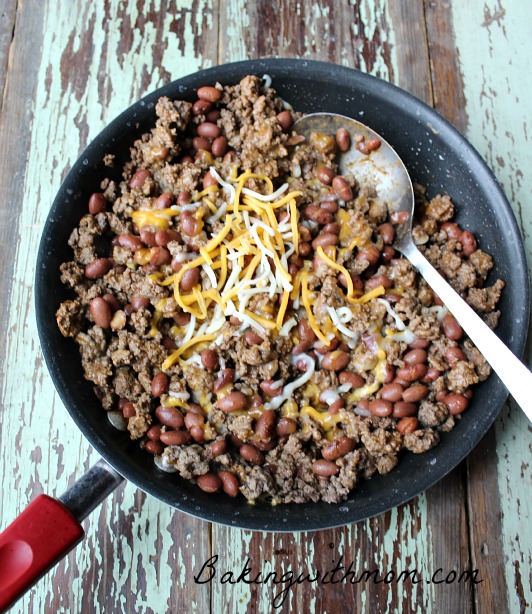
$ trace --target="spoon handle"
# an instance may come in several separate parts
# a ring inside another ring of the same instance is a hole
[[[532,423],[532,374],[527,368],[494,333],[477,314],[455,291],[436,270],[412,242],[405,246],[401,246],[402,253],[419,272],[444,303],[491,366],[528,418]]]

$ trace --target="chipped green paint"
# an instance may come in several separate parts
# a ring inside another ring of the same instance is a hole
[[[509,0],[488,0],[472,2],[453,3],[453,23],[463,79],[469,121],[467,136],[492,168],[513,207],[525,244],[529,268],[532,264],[532,152],[530,134],[532,130],[530,103],[532,96],[532,82],[529,77],[530,67],[530,19],[530,6],[525,2],[513,2]],[[504,571],[508,588],[508,607],[511,612],[523,611],[532,604],[532,584],[530,574],[532,562],[532,536],[530,530],[532,511],[531,483],[532,427],[514,401],[510,399],[496,423],[499,489],[503,531],[502,536],[505,559]],[[532,365],[532,351],[530,337],[526,357],[528,365]]]

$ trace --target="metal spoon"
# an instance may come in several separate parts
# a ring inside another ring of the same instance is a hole
[[[367,185],[376,188],[377,196],[387,202],[392,212],[405,212],[406,221],[396,226],[396,234],[393,247],[403,254],[418,271],[447,307],[488,362],[532,423],[532,374],[436,270],[414,244],[412,237],[412,226],[414,207],[414,195],[411,181],[403,162],[393,148],[377,133],[367,126],[351,118],[329,113],[308,114],[294,123],[294,130],[309,139],[311,132],[333,135],[342,127],[350,133],[351,146],[348,151],[339,155],[337,160],[341,175],[352,173],[362,187]],[[380,139],[381,145],[367,156],[355,147],[356,140]]]

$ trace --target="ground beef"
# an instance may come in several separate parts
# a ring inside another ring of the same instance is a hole
[[[488,377],[491,369],[467,337],[452,341],[445,336],[441,321],[446,312],[414,268],[389,246],[389,210],[372,185],[360,187],[355,173],[344,176],[347,190],[340,196],[329,183],[317,180],[317,171],[338,174],[334,136],[315,134],[303,140],[288,124],[300,114],[287,111],[283,102],[258,76],[248,76],[232,87],[216,84],[210,95],[221,100],[202,109],[192,103],[161,98],[155,106],[155,127],[134,142],[120,178],[106,179],[99,185],[107,210],[83,216],[69,238],[73,259],[60,265],[61,280],[71,295],[58,306],[57,321],[61,333],[78,344],[83,371],[105,411],[123,411],[129,434],[147,452],[188,481],[224,470],[233,473],[241,493],[251,501],[280,503],[337,502],[346,498],[362,479],[393,470],[403,449],[418,453],[431,449],[456,423],[445,402],[449,393],[470,395],[472,386]],[[446,225],[456,210],[448,194],[428,199],[426,188],[416,185],[413,239],[425,255],[493,328],[500,315],[496,308],[505,282],[485,285],[494,260],[478,248],[467,258],[462,244]],[[404,435],[394,407],[378,410],[383,385],[393,380],[408,388],[399,370],[410,368],[407,353],[415,349],[432,374],[413,383],[426,382],[425,398],[418,403],[412,433]],[[322,476],[315,461],[323,461],[331,441],[348,437],[348,447],[333,461],[332,476]],[[166,444],[167,433],[178,427],[191,441],[180,446]],[[288,203],[270,196],[271,210],[261,198],[288,184]],[[208,144],[195,138],[209,115],[213,135]],[[316,245],[330,234],[322,248],[334,266],[319,256]],[[240,222],[230,198],[239,190]],[[234,289],[249,276],[245,297]],[[236,403],[225,412],[221,399],[226,395]],[[215,383],[224,371],[227,380],[220,390]],[[283,321],[277,322],[280,304],[286,308]],[[212,238],[226,233],[211,251]],[[102,270],[90,272],[98,258]],[[353,283],[353,292],[346,289],[348,275]],[[112,166],[114,157],[108,154],[104,163]],[[297,224],[298,249],[292,232]],[[225,184],[213,186],[219,175]],[[194,283],[184,281],[191,273]]]
[[[413,433],[405,435],[404,440],[404,445],[406,449],[416,454],[425,452],[433,448],[439,443],[440,437],[437,431],[432,430],[431,428],[426,428],[428,429],[414,431]]]

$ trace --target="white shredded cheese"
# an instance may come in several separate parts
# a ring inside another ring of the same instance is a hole
[[[385,306],[388,313],[395,321],[398,330],[401,331],[405,330],[405,325],[399,316],[392,308],[390,304],[387,300],[380,298],[375,299]]]
[[[260,201],[265,202],[271,202],[275,200],[286,191],[289,186],[288,182],[284,184],[271,194],[264,195],[248,188],[243,188],[241,193],[251,196]]]
[[[291,361],[295,364],[300,361],[304,361],[307,370],[298,378],[284,387],[283,394],[276,397],[269,402],[264,404],[265,409],[276,409],[289,399],[295,390],[307,382],[312,376],[315,370],[315,366],[314,359],[306,354],[300,354],[291,357]]]
[[[297,324],[296,318],[292,317],[284,323],[279,332],[280,337],[281,336],[288,336],[288,334],[293,327],[297,325]]]

